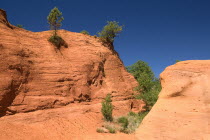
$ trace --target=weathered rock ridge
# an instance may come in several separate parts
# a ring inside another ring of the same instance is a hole
[[[50,43],[48,42],[48,38],[52,35],[52,31],[38,32],[30,32],[12,25],[7,21],[6,12],[0,9],[0,82],[0,116],[24,112],[28,112],[64,106],[75,103],[87,102],[87,104],[100,103],[102,98],[106,97],[106,94],[111,93],[114,102],[121,101],[127,101],[127,109],[132,101],[130,100],[133,96],[133,89],[137,84],[134,78],[126,71],[124,66],[117,54],[108,48],[102,45],[98,38],[77,33],[61,30],[58,33],[65,41],[68,45],[68,48],[62,47],[58,50]]]
[[[164,72],[160,76],[161,80],[162,90],[160,94],[157,102],[152,109],[150,113],[146,116],[141,125],[138,129],[136,133],[136,139],[155,140],[206,140],[210,139],[210,75],[210,60],[193,60],[189,61],[178,62],[177,64],[167,67]]]

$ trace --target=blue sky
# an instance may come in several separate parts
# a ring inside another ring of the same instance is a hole
[[[126,66],[130,65],[139,60],[143,60],[149,64],[157,77],[168,66],[174,64],[176,60],[200,60],[210,59],[210,0],[17,0],[0,0],[0,8],[1,8],[7,11],[9,21],[14,25],[21,24],[28,30],[36,32],[49,30],[49,26],[46,19],[51,9],[57,6],[64,16],[63,26],[60,28],[75,32],[79,32],[82,30],[87,30],[92,35],[94,35],[103,28],[107,21],[111,21],[114,20],[125,26],[122,33],[120,35],[115,41],[115,48],[119,53],[121,58]]]

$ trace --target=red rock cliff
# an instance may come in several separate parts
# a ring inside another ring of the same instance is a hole
[[[102,45],[98,38],[77,33],[61,30],[57,33],[68,43],[68,48],[63,47],[59,50],[56,50],[52,44],[48,42],[48,38],[52,35],[52,31],[38,32],[32,32],[12,26],[7,20],[5,11],[0,10],[0,82],[0,116],[22,112],[27,112],[64,106],[70,104],[81,102],[86,102],[90,104],[94,103],[98,103],[109,93],[111,93],[113,97],[113,101],[127,101],[132,98],[133,88],[138,84],[133,77],[126,70],[121,60],[113,51]],[[125,106],[129,108],[129,105]]]

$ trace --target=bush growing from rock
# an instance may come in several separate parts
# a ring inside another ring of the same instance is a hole
[[[24,28],[23,25],[19,24],[17,24],[16,27],[20,28]]]
[[[61,27],[61,23],[64,19],[61,12],[59,11],[57,7],[54,7],[49,14],[47,18],[48,22],[50,25],[50,29],[55,31],[53,33],[53,34],[49,39],[48,41],[55,45],[59,50],[61,46],[63,46],[67,47],[67,45],[63,39],[59,36],[57,34],[57,30]]]
[[[50,42],[58,48],[56,49],[60,49],[61,46],[68,47],[66,43],[60,36],[56,35],[57,36],[54,35],[50,37],[48,41]]]
[[[87,35],[89,35],[89,32],[85,30],[82,30],[80,33]]]
[[[99,34],[99,36],[104,43],[108,44],[113,46],[114,38],[116,37],[121,33],[123,26],[119,26],[119,23],[115,21],[109,21],[108,20],[107,25],[104,26],[101,32],[97,33]]]

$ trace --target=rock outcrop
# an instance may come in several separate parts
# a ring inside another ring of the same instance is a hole
[[[63,45],[59,51],[47,39],[52,35],[52,31],[38,32],[31,32],[11,25],[7,20],[5,11],[0,10],[0,82],[0,116],[11,114],[54,108],[84,102],[87,104],[91,104],[100,103],[102,98],[103,98],[109,93],[110,93],[115,104],[118,102],[124,104],[126,109],[131,109],[129,105],[132,101],[133,93],[133,89],[137,84],[134,78],[126,70],[122,62],[116,53],[108,48],[102,45],[99,39],[92,36],[61,30],[57,33],[65,40],[68,46],[66,49]]]
[[[5,11],[1,9],[0,10],[0,22],[8,27],[12,29],[15,27],[13,26],[8,22],[7,18],[6,11]]]
[[[188,61],[178,62],[177,64],[167,67],[164,72],[160,75],[162,87],[162,90],[159,96],[159,99],[150,112],[145,118],[136,133],[136,139],[155,140],[206,140],[210,139],[210,75],[210,60],[205,60],[199,61],[193,60],[195,61]]]

